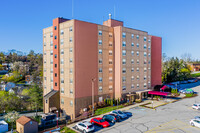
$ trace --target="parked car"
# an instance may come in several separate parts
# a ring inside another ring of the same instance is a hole
[[[119,116],[119,115],[112,113],[108,114],[111,115],[115,117],[117,122],[119,122],[121,120]]]
[[[101,118],[103,119],[110,122],[115,123],[116,122],[116,118],[114,116],[110,115],[105,115]]]
[[[188,82],[191,83],[197,82],[197,79],[189,79]]]
[[[132,116],[132,113],[130,112],[124,112],[123,110],[123,114],[124,113],[128,116],[130,116],[128,117]]]
[[[110,126],[109,122],[108,122],[103,119],[99,117],[97,118],[92,118],[90,121],[90,123],[98,125],[102,127],[106,127]]]
[[[180,81],[181,84],[187,84],[189,82],[185,80],[186,81]]]
[[[91,132],[94,131],[95,128],[94,127],[90,122],[84,121],[82,122],[80,122],[75,125],[75,129],[80,130],[85,133]]]
[[[195,119],[200,120],[200,116],[196,116]]]
[[[199,110],[200,108],[200,104],[193,104],[192,108],[195,109]]]
[[[200,128],[200,120],[194,119],[193,118],[190,122],[191,125],[194,126],[195,126]]]
[[[116,110],[109,112],[112,113],[119,115],[120,119],[124,119],[127,118],[127,115],[121,111],[119,110]]]

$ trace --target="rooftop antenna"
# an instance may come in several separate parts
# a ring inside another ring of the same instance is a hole
[[[110,14],[109,14],[109,18],[110,20],[112,15]]]
[[[73,8],[74,4],[73,1],[75,0],[72,0],[72,20],[74,16],[74,10],[73,12],[74,6]]]

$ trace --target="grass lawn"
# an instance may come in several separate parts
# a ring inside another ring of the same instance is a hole
[[[111,111],[114,110],[125,107],[122,105],[117,106],[119,107],[115,106],[111,107],[113,106],[111,106],[103,108],[100,108],[95,111],[95,115],[100,115]]]
[[[62,133],[76,133],[76,132],[67,127],[63,127],[60,131]]]
[[[191,74],[191,75],[193,78],[196,77],[200,77],[200,73],[193,73],[195,74]]]

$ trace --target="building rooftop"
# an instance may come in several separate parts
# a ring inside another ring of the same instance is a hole
[[[9,123],[6,123],[3,119],[1,122],[0,120],[0,125],[7,125]]]
[[[27,123],[31,121],[35,121],[36,122],[35,120],[29,117],[23,116],[20,117],[20,118],[15,121],[21,124],[21,125],[25,125]]]

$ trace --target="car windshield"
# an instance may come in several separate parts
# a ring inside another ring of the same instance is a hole
[[[93,126],[94,125],[89,125],[88,128],[92,128]]]
[[[103,119],[101,119],[100,122],[105,122],[105,120]]]
[[[123,114],[123,112],[119,111],[118,112],[119,114]]]

